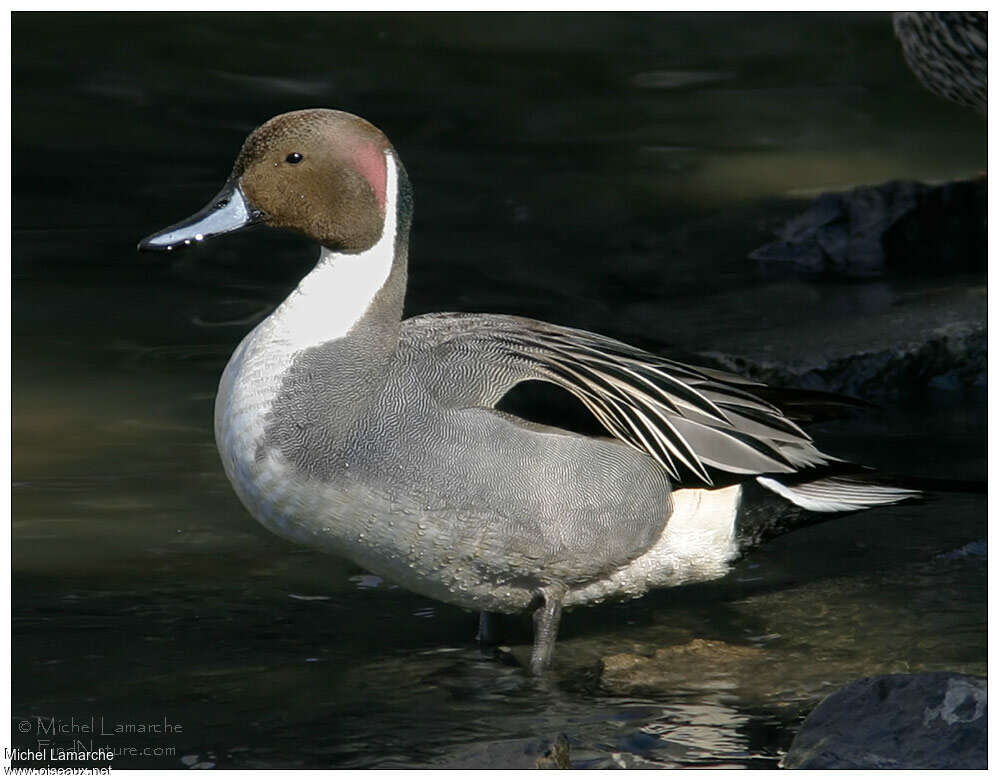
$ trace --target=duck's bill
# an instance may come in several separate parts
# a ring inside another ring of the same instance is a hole
[[[138,245],[138,251],[168,251],[179,247],[192,245],[205,239],[245,228],[261,220],[261,214],[249,205],[239,185],[238,179],[226,185],[202,210],[192,216],[141,240]]]

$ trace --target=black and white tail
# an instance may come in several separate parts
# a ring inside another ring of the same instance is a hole
[[[652,457],[670,476],[676,503],[690,512],[671,521],[675,528],[716,530],[736,519],[736,539],[751,543],[841,514],[920,499],[927,490],[970,490],[953,484],[890,477],[821,452],[800,423],[837,417],[850,408],[871,406],[863,401],[835,393],[803,389],[776,388],[720,370],[675,361],[596,334],[520,318],[489,315],[485,335],[491,349],[501,348],[505,355],[530,367],[526,377],[550,382],[575,395],[612,436]],[[462,338],[474,340],[474,330]]]
[[[897,480],[867,470],[854,473],[826,475],[810,478],[800,475],[790,477],[767,475],[743,482],[736,522],[736,537],[742,550],[759,544],[779,535],[843,515],[868,509],[924,499],[927,493],[921,488],[908,484],[916,481]]]

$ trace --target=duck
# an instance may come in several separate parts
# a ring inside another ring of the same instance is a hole
[[[980,12],[894,12],[892,17],[894,31],[909,67],[925,87],[939,96],[973,110],[982,115],[987,114],[988,100],[987,88],[988,68],[987,41],[988,13]]]
[[[842,514],[918,499],[922,490],[884,480],[875,471],[824,454],[801,426],[819,409],[841,403],[833,394],[777,389],[726,371],[676,361],[596,333],[512,315],[448,312],[403,318],[414,197],[405,167],[386,135],[361,117],[331,109],[306,109],[278,115],[249,133],[220,192],[198,213],[139,241],[139,251],[171,252],[258,224],[297,232],[319,244],[319,260],[291,293],[238,344],[222,374],[215,403],[214,433],[224,471],[245,508],[262,526],[291,542],[342,557],[407,590],[481,614],[483,624],[495,614],[531,613],[534,632],[528,671],[539,675],[550,669],[563,610],[605,601],[636,598],[654,589],[721,578],[746,552],[779,534]],[[529,380],[550,383],[577,398],[605,433],[588,435],[516,416],[497,407],[511,389]]]

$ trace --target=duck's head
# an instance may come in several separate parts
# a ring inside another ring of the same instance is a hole
[[[278,115],[253,131],[245,141],[224,187],[199,213],[141,240],[138,250],[169,250],[259,223],[294,230],[337,252],[356,253],[371,248],[380,238],[386,215],[387,165],[395,165],[402,172],[388,139],[377,128],[358,116],[327,109],[309,109]]]

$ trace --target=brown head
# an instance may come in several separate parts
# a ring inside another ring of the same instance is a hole
[[[329,109],[306,109],[276,116],[252,132],[244,142],[225,187],[206,207],[192,217],[142,240],[138,249],[169,249],[260,222],[273,227],[290,229],[303,234],[336,252],[355,253],[368,249],[380,239],[386,211],[386,152],[394,151],[383,133],[360,117]],[[401,180],[405,178],[400,164],[396,158]]]

